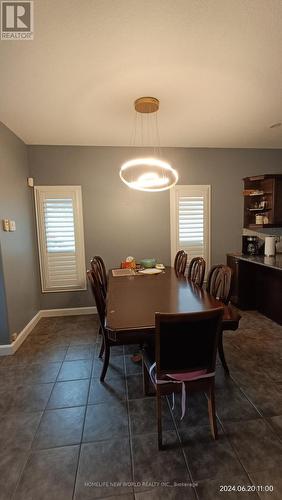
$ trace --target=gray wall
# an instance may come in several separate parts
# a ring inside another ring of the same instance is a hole
[[[36,313],[39,309],[39,298],[38,261],[35,243],[35,235],[32,190],[27,187],[28,168],[27,149],[26,145],[6,127],[0,121],[0,217],[1,221],[0,234],[0,244],[2,251],[2,265],[0,265],[1,281],[4,282],[7,307],[9,334],[20,332]],[[16,232],[4,232],[2,228],[2,218],[8,218],[16,221],[17,228]],[[4,344],[10,341],[7,330],[3,328],[0,334],[0,343]]]
[[[1,344],[9,343],[9,334],[8,319],[8,315],[6,297],[4,279],[4,274],[2,260],[1,245],[0,248],[0,344],[3,343]]]
[[[119,168],[124,161],[141,153],[131,148],[113,147],[45,146],[28,146],[30,173],[35,179],[35,185],[82,185],[86,257],[87,264],[93,254],[101,254],[109,267],[117,266],[126,255],[133,255],[137,258],[154,257],[166,264],[170,263],[170,242],[169,193],[145,193],[131,190],[119,180]],[[168,148],[163,150],[164,157],[178,170],[180,176],[179,184],[212,184],[212,263],[224,262],[226,252],[240,250],[243,215],[242,178],[251,175],[267,173],[282,173],[282,150],[220,149],[202,149]],[[41,294],[41,308],[66,307],[92,304],[92,298],[88,292]]]

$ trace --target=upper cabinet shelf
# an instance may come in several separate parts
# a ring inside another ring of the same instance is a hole
[[[256,176],[244,178],[244,189],[243,193],[244,197],[244,227],[253,229],[258,228],[282,227],[282,174],[266,174],[264,175]]]

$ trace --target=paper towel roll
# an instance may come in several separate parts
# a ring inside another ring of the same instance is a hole
[[[265,239],[265,252],[264,250],[265,256],[274,256],[275,254],[275,248],[276,240],[275,236],[266,236]]]

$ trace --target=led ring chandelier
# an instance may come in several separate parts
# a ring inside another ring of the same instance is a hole
[[[167,190],[173,187],[178,181],[178,172],[172,168],[170,164],[155,156],[151,157],[137,158],[127,161],[121,166],[120,173],[120,178],[126,185],[133,189],[150,192],[154,192]],[[157,116],[157,112],[159,108],[159,100],[153,97],[141,97],[135,101],[134,105],[136,112],[134,134],[134,144],[136,147],[137,122],[139,114],[141,121],[140,127],[141,135],[141,145],[144,146],[144,115],[147,116],[147,136],[149,137],[151,129],[155,128],[157,147],[154,144],[154,155],[162,156],[159,141],[159,136]],[[148,119],[154,114],[155,118],[154,124]]]

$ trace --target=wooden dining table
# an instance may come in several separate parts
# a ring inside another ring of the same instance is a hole
[[[195,285],[184,276],[177,276],[173,267],[167,267],[160,274],[146,275],[138,273],[128,276],[113,276],[111,270],[109,274],[105,326],[112,341],[123,339],[123,343],[143,343],[148,336],[154,334],[156,312],[171,313],[180,313],[199,312],[224,306],[223,330],[236,330],[239,324],[240,314],[231,306],[223,304],[203,289]]]

